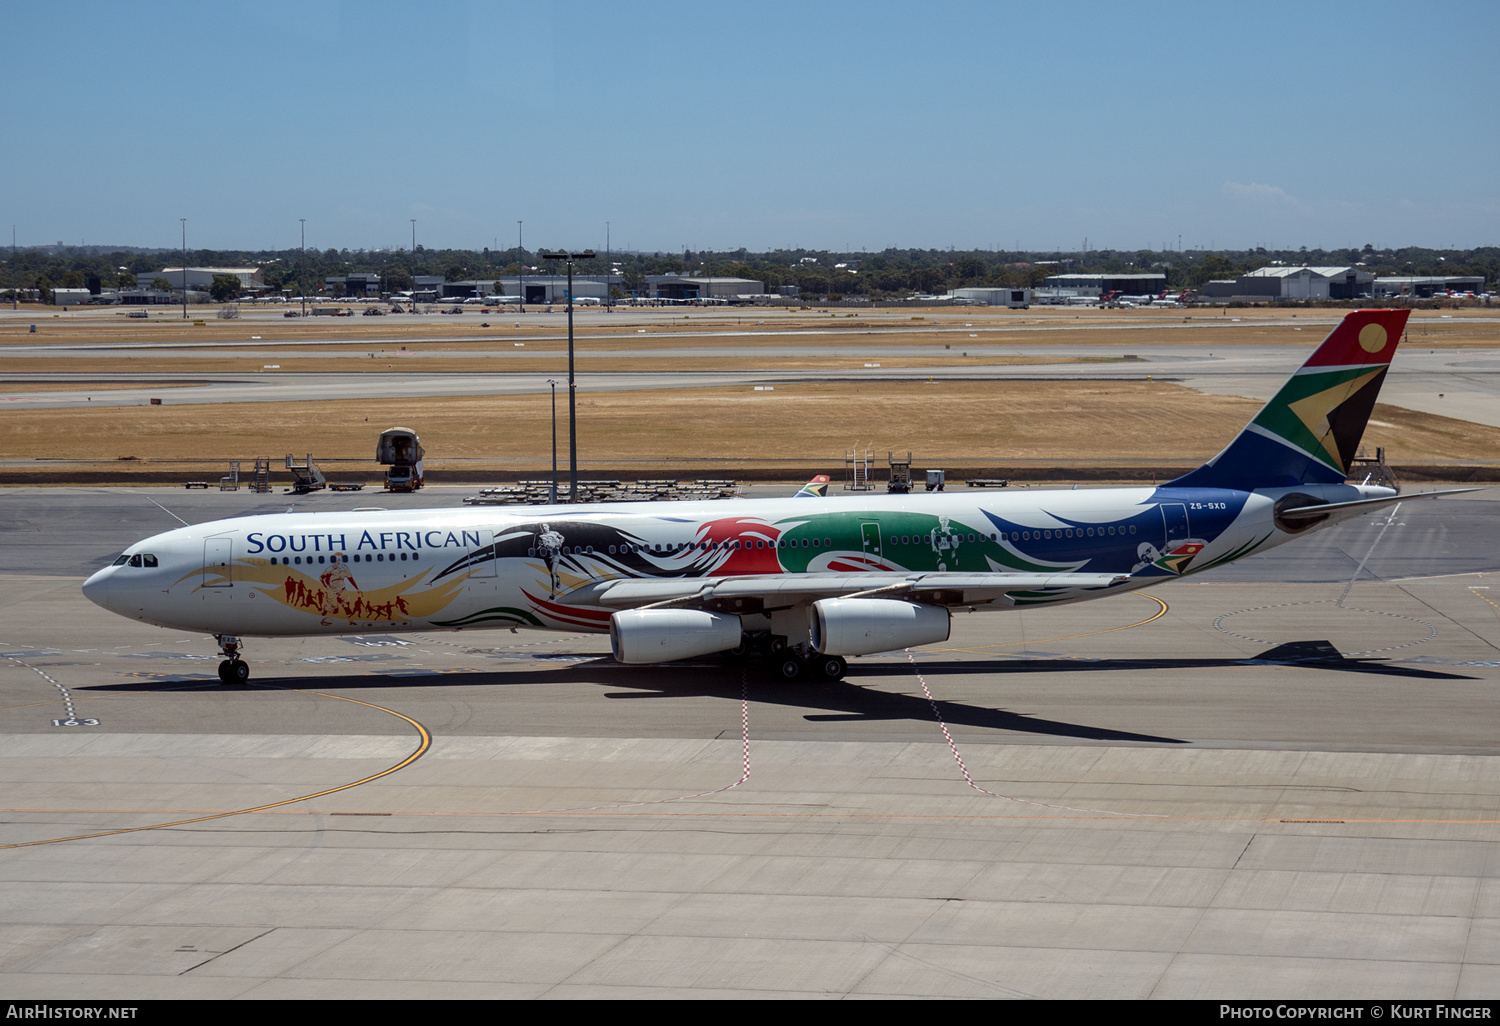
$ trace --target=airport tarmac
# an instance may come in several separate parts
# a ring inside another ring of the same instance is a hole
[[[10,489],[0,492],[0,775],[0,982],[24,997],[893,997],[1494,998],[1500,986],[1500,767],[1494,708],[1500,677],[1500,494],[1490,491],[1400,505],[1217,571],[1138,594],[1060,609],[958,617],[948,644],[856,660],[839,684],[775,685],[756,669],[711,660],[653,668],[614,665],[600,636],[495,632],[248,641],[253,686],[220,687],[210,640],[136,625],[91,606],[77,589],[83,575],[134,539],[175,525],[148,495],[191,522],[281,507],[267,497],[168,490]],[[370,497],[315,495],[298,508],[369,506]],[[378,504],[454,504],[459,493],[434,492]]]

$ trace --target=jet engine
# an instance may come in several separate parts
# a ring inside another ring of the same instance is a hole
[[[618,662],[630,664],[658,663],[706,655],[736,648],[741,643],[742,631],[740,617],[699,610],[677,609],[639,609],[616,612],[610,619],[610,633],[613,655]]]
[[[946,608],[890,599],[835,598],[819,600],[809,607],[809,621],[812,646],[817,652],[827,655],[862,655],[946,641],[949,637],[951,616]]]

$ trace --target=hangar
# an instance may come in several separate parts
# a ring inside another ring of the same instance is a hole
[[[496,294],[496,284],[501,295],[522,296],[526,304],[563,304],[567,302],[568,279],[566,275],[527,275],[519,278],[512,276],[473,283],[474,291],[449,294]],[[601,300],[606,299],[610,285],[620,283],[619,275],[574,275],[572,280],[574,297],[579,299],[590,298]],[[450,285],[467,285],[471,283],[447,283]]]
[[[264,290],[265,286],[261,270],[257,267],[240,268],[204,267],[172,268],[168,267],[149,278],[160,277],[168,280],[176,291],[185,288],[207,291],[212,284],[215,276],[233,276],[238,279],[242,290],[251,292]],[[145,273],[138,278],[148,278]]]
[[[649,297],[655,299],[692,300],[699,299],[720,299],[731,300],[740,296],[763,295],[765,291],[764,282],[734,277],[695,277],[676,275],[648,275],[647,280]]]
[[[351,273],[347,275],[325,277],[325,286],[331,291],[336,291],[336,287],[342,286],[347,297],[371,297],[381,294],[382,276],[377,273]]]
[[[1046,289],[1056,294],[1098,298],[1107,292],[1116,292],[1126,295],[1143,295],[1159,293],[1168,287],[1166,273],[1118,274],[1098,274],[1070,273],[1047,276],[1044,282]]]
[[[1384,277],[1376,279],[1374,285],[1374,294],[1378,297],[1406,296],[1412,298],[1431,298],[1436,292],[1479,293],[1485,290],[1485,277],[1481,276],[1422,276]]]
[[[1267,266],[1229,280],[1210,281],[1200,289],[1200,298],[1209,299],[1257,302],[1367,298],[1373,294],[1374,274],[1357,267]]]
[[[1032,290],[1028,288],[994,288],[973,287],[952,290],[949,294],[951,298],[972,303],[976,305],[999,306],[1014,308],[1029,308],[1032,298]]]

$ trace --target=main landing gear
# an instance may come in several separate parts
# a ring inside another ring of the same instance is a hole
[[[806,658],[792,653],[786,653],[772,664],[772,671],[775,677],[786,682],[802,680],[813,681],[837,681],[842,679],[847,671],[847,662],[843,657],[835,655],[821,655],[811,652]]]
[[[785,637],[764,632],[743,634],[740,646],[729,653],[730,658],[763,660],[773,678],[786,682],[801,681],[838,681],[844,677],[848,667],[845,659],[836,655],[820,655],[806,646],[789,646]]]
[[[221,651],[226,658],[219,664],[218,675],[224,685],[244,684],[249,681],[250,673],[248,665],[242,657],[241,641],[238,637],[223,635],[215,635]]]

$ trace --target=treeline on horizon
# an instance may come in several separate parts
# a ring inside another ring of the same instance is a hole
[[[1489,283],[1500,277],[1500,246],[1447,250],[1412,247],[1380,249],[1368,244],[1364,248],[1216,251],[1090,250],[1086,252],[1062,252],[907,249],[849,253],[816,250],[639,252],[610,253],[625,292],[644,292],[648,274],[666,274],[747,278],[762,281],[769,292],[794,284],[805,294],[889,298],[942,292],[952,288],[1039,286],[1048,275],[1063,273],[1166,273],[1169,288],[1194,288],[1214,279],[1229,279],[1270,264],[1329,266],[1360,265],[1378,276],[1417,275],[1482,275]],[[428,249],[419,245],[414,251],[334,250],[187,250],[189,267],[259,267],[268,288],[318,292],[326,278],[361,272],[382,274],[387,292],[412,288],[414,276],[442,276],[447,280],[488,280],[525,274],[561,273],[562,267],[542,258],[545,249]],[[149,286],[162,268],[182,263],[181,250],[84,246],[22,248],[0,255],[0,290],[26,288]],[[605,274],[605,253],[575,264],[575,274]]]

